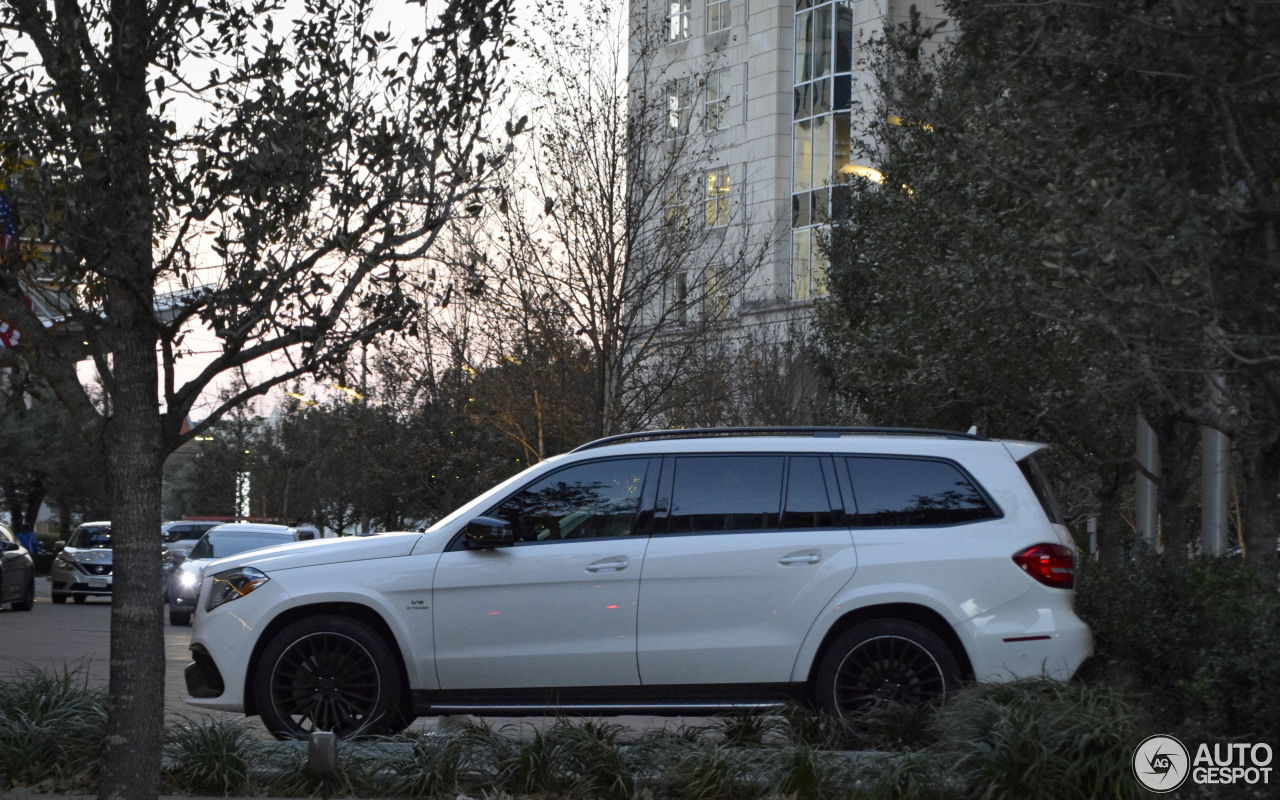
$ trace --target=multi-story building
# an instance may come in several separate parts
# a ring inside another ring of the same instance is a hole
[[[912,6],[920,7],[927,25],[942,19],[938,2],[899,0],[632,0],[632,19],[663,26],[665,43],[658,57],[663,67],[643,74],[660,75],[666,87],[646,87],[651,92],[666,91],[671,130],[677,134],[698,129],[707,136],[707,162],[700,172],[708,226],[739,213],[746,229],[773,232],[768,255],[751,268],[739,306],[747,322],[779,317],[808,308],[812,299],[826,293],[827,260],[819,242],[825,224],[853,197],[847,176],[878,177],[859,147],[857,115],[875,109],[871,77],[864,62],[862,43],[881,34],[885,27],[907,20]]]

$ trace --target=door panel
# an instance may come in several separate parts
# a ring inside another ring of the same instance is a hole
[[[540,543],[483,551],[461,551],[442,554],[434,588],[436,663],[441,689],[631,685],[639,684],[635,653],[636,613],[641,563],[647,539],[624,538]]]

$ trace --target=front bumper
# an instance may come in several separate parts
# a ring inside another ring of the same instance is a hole
[[[256,644],[266,625],[265,613],[269,611],[278,613],[289,604],[288,596],[275,581],[269,581],[248,595],[218,607],[210,613],[192,603],[195,612],[190,646],[193,660],[184,673],[188,696],[185,701],[190,705],[209,710],[243,712],[249,687],[248,672]]]

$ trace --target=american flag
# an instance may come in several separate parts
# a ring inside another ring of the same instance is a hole
[[[12,255],[16,255],[18,248],[18,231],[16,215],[1,191],[0,194],[0,263],[6,260]],[[10,348],[16,347],[20,339],[19,331],[0,319],[0,347]]]
[[[2,192],[0,192],[0,258],[6,258],[18,248],[18,231],[16,215]]]

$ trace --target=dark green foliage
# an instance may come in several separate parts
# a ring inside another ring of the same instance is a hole
[[[183,725],[166,730],[164,777],[173,790],[224,795],[244,793],[250,785],[250,770],[259,759],[261,744],[254,740],[248,726],[238,721],[200,721],[188,719]]]
[[[1052,442],[1092,497],[1069,498],[1103,513],[1099,539],[1108,556],[1118,554],[1123,536],[1118,493],[1130,481],[1134,413],[1191,420],[1232,432],[1244,474],[1244,528],[1255,543],[1276,541],[1274,500],[1280,475],[1280,393],[1277,389],[1280,278],[1278,157],[1273,135],[1280,95],[1272,76],[1280,39],[1280,8],[1260,0],[1135,0],[1086,5],[1060,0],[1022,5],[980,0],[946,2],[955,38],[945,46],[923,25],[892,28],[868,57],[884,100],[868,110],[865,159],[884,174],[884,183],[849,187],[857,196],[831,234],[831,299],[821,313],[819,342],[837,388],[874,423],[928,424]],[[1207,374],[1222,375],[1229,415],[1206,402]]]
[[[1187,563],[1154,554],[1138,554],[1131,561],[1113,564],[1084,563],[1077,600],[1078,614],[1092,627],[1095,638],[1095,670],[1102,678],[1124,684],[1149,699],[1146,704],[1169,731],[1199,741],[1237,740],[1280,741],[1280,719],[1274,712],[1280,705],[1280,599],[1274,589],[1266,588],[1238,557],[1196,558]]]
[[[0,682],[0,790],[39,785],[43,790],[60,791],[85,788],[96,779],[102,749],[106,719],[106,693],[86,688],[77,669],[69,668],[57,673],[28,668]]]

